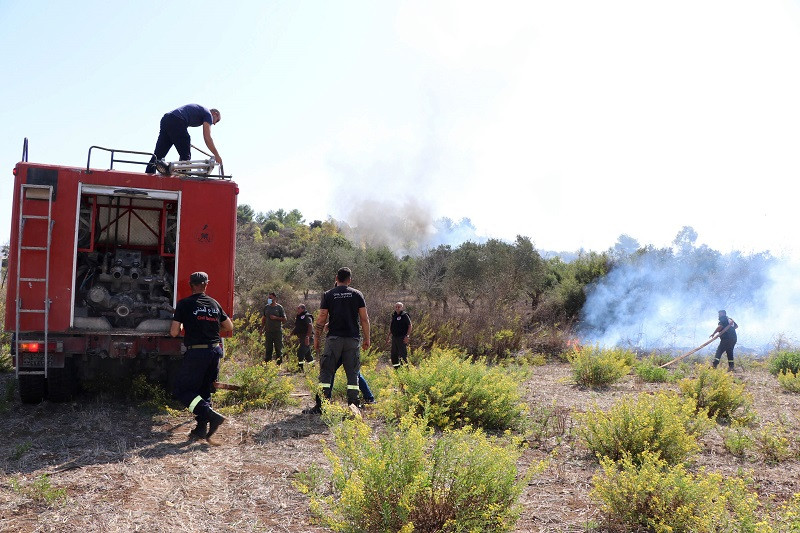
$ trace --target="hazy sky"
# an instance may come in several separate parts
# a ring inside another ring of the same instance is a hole
[[[330,217],[359,221],[353,210],[373,210],[395,220],[399,210],[425,220],[469,217],[481,235],[511,239],[517,234],[530,235],[538,248],[552,250],[607,249],[625,232],[643,244],[668,245],[683,226],[693,226],[699,242],[721,251],[740,250],[800,255],[800,238],[796,237],[800,138],[800,8],[795,1],[560,1],[546,2],[230,1],[53,2],[0,0],[0,118],[0,242],[9,240],[12,167],[20,159],[23,137],[30,138],[30,161],[85,167],[89,145],[152,151],[162,113],[191,102],[221,109],[223,119],[212,131],[226,169],[240,185],[240,201],[259,211],[299,208],[308,220]],[[204,149],[200,128],[193,128],[193,143]]]

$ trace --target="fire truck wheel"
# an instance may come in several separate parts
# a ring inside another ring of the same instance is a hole
[[[47,387],[47,396],[49,401],[54,402],[65,402],[71,400],[75,391],[75,382],[73,368],[71,364],[72,359],[68,358],[64,368],[56,368],[48,370]]]
[[[46,390],[44,377],[39,375],[19,375],[19,389],[21,401],[28,404],[33,404],[40,403],[44,398]]]

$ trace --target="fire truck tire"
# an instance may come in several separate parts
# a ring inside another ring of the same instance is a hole
[[[41,402],[44,398],[46,390],[46,383],[44,377],[39,375],[19,375],[19,389],[21,401],[27,404],[36,404]]]
[[[67,358],[64,368],[56,368],[48,370],[47,387],[47,396],[49,401],[54,402],[65,402],[71,400],[75,391],[75,380],[72,363],[72,359]]]

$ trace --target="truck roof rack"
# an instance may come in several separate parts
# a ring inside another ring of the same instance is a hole
[[[173,175],[194,177],[213,178],[231,180],[231,175],[222,175],[222,170],[220,167],[220,173],[216,175],[211,174],[216,166],[215,160],[212,156],[209,160],[202,160],[180,161],[168,163],[158,160],[156,166],[158,172],[164,175]],[[110,165],[108,170],[114,170],[114,163],[123,163],[146,166],[156,156],[152,153],[101,147],[96,145],[89,148],[86,171],[91,172],[90,168],[92,153],[94,149],[105,151],[110,153]],[[118,154],[129,154],[134,155],[149,156],[148,161],[143,161],[118,158]]]

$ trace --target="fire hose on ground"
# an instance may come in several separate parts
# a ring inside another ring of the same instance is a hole
[[[660,368],[664,368],[695,353],[717,339],[728,330],[732,326],[729,323],[726,327],[717,334],[712,336],[710,339],[701,345],[694,349],[660,366]]]

